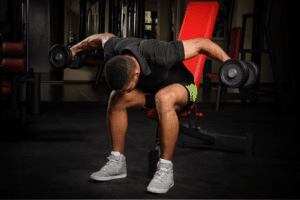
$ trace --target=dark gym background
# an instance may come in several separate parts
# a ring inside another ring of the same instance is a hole
[[[67,69],[59,71],[50,66],[48,59],[49,49],[55,44],[68,44],[68,15],[70,8],[74,12],[72,30],[75,35],[72,41],[78,42],[82,39],[84,22],[80,21],[80,4],[86,1],[72,0],[0,0],[0,30],[5,42],[22,42],[26,44],[27,58],[26,69],[32,68],[41,75],[40,94],[40,113],[26,113],[26,123],[22,124],[19,119],[8,119],[2,114],[1,122],[0,159],[0,193],[2,199],[64,199],[115,198],[130,199],[137,198],[156,199],[160,198],[175,199],[195,198],[199,199],[218,198],[274,198],[278,199],[299,198],[297,187],[299,177],[299,155],[298,116],[299,104],[297,96],[299,92],[298,61],[299,32],[298,25],[299,18],[297,2],[290,0],[273,0],[270,28],[279,74],[279,83],[274,80],[269,54],[262,54],[253,58],[249,53],[245,58],[249,60],[254,59],[261,69],[260,81],[256,89],[277,92],[278,84],[282,87],[281,99],[260,98],[243,103],[239,100],[223,100],[219,111],[214,110],[216,91],[212,89],[217,87],[218,80],[210,80],[209,91],[205,90],[205,83],[203,77],[197,98],[198,110],[205,115],[199,119],[200,126],[212,133],[244,136],[248,132],[255,133],[255,157],[248,157],[242,154],[197,148],[176,148],[173,156],[175,185],[166,195],[154,195],[146,192],[146,187],[150,181],[147,177],[147,151],[155,148],[156,122],[148,119],[145,112],[129,111],[129,122],[125,151],[127,161],[128,175],[126,179],[104,182],[95,182],[89,179],[90,174],[98,170],[104,165],[111,150],[106,123],[106,114],[107,102],[110,92],[102,75],[96,89],[94,86],[97,68],[88,66],[78,70]],[[145,0],[136,9],[142,18],[133,22],[137,24],[137,29],[130,28],[128,20],[126,35],[147,38],[157,38],[168,42],[177,38],[188,0]],[[227,30],[230,2],[234,2],[232,13],[231,27],[242,26],[242,14],[262,12],[264,1],[254,0],[219,1],[220,7],[220,17],[215,25],[221,28],[221,33],[215,30],[213,40],[228,53],[229,42]],[[102,24],[99,29],[124,36],[115,24],[118,11],[113,9],[113,1],[105,0],[101,10]],[[247,27],[245,43],[250,48],[261,46],[268,48],[265,37],[264,44],[258,42],[258,34],[263,31],[263,27],[255,28],[255,22],[251,21]],[[24,83],[20,83],[19,105],[26,105],[26,87]],[[8,109],[11,98],[2,95],[1,110]],[[211,67],[204,70],[217,73],[221,64],[213,61]],[[221,12],[227,11],[223,25]],[[228,89],[228,92],[238,93],[237,89]],[[180,124],[186,124],[188,120],[182,119]]]

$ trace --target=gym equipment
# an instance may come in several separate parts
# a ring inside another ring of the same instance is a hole
[[[68,68],[73,69],[78,69],[82,68],[86,61],[86,52],[84,51],[82,51],[78,53],[74,56],[74,60],[73,60]]]
[[[103,71],[105,63],[103,59],[94,59],[91,57],[87,58],[86,61],[85,66],[93,66],[98,67],[97,73],[95,78],[95,82],[94,83],[93,88],[97,88],[98,85],[100,81],[101,75]]]
[[[78,53],[77,52],[73,59],[72,57],[72,53],[70,49],[72,47],[68,47],[60,44],[57,44],[52,47],[49,52],[49,61],[52,66],[57,69],[64,69],[68,68],[73,69],[80,69],[84,65],[86,58],[86,52],[84,51],[82,51]]]
[[[219,77],[223,85],[229,88],[240,88],[247,89],[252,87],[257,82],[259,75],[259,70],[258,66],[254,63],[250,61],[241,61],[237,59],[230,59],[223,63],[220,69],[218,79]],[[213,78],[217,78],[213,74],[209,74],[209,77]]]
[[[240,93],[227,93],[227,91],[226,90],[222,92],[222,86],[226,86],[221,82],[223,81],[219,81],[219,85],[218,88],[211,88],[215,91],[217,91],[215,109],[219,111],[220,103],[220,99],[229,100],[241,99],[243,104],[244,103],[244,99],[253,99],[253,94],[252,96],[247,93],[244,92],[245,89],[248,89],[252,87],[258,82],[259,78],[259,70],[258,66],[254,63],[249,61],[241,61],[246,64],[249,70],[249,77],[245,84],[241,87],[239,87]],[[229,56],[233,59],[238,59],[239,57],[240,42],[241,38],[242,28],[240,27],[236,27],[231,29],[230,46],[229,52]],[[218,73],[208,73],[205,77],[220,79],[220,74]]]
[[[2,83],[1,88],[2,86],[1,90],[3,95],[10,94],[12,94],[11,82],[8,80],[2,80]]]
[[[248,156],[253,156],[254,152],[254,135],[251,133],[247,133],[245,137],[230,136],[211,134],[199,127],[197,117],[204,116],[200,113],[197,113],[197,103],[195,103],[186,111],[178,113],[178,118],[188,117],[189,122],[187,127],[182,125],[179,126],[179,137],[177,143],[178,147],[184,147],[189,145],[190,143],[185,142],[183,135],[187,135],[199,139],[201,142],[192,144],[194,146],[209,147],[211,148],[216,147],[221,150],[241,152]],[[219,2],[190,2],[187,7],[178,40],[184,40],[198,38],[202,38],[211,39],[212,34],[219,7]],[[197,89],[199,89],[200,81],[206,58],[207,55],[201,54],[193,58],[185,61],[184,64],[194,76]],[[153,173],[155,165],[150,162],[153,162],[157,163],[158,159],[155,155],[160,155],[160,146],[158,136],[158,132],[157,130],[155,140],[157,144],[156,150],[149,151],[149,178],[153,177]],[[148,112],[147,117],[150,119],[154,119],[158,120],[158,115],[155,107]],[[242,66],[240,70],[246,71],[246,67],[239,62]],[[234,76],[235,73],[233,69],[229,76]],[[229,70],[227,72],[228,75]]]
[[[79,69],[85,65],[86,66],[98,67],[98,69],[93,88],[97,87],[100,81],[101,75],[102,74],[105,62],[104,61],[104,56],[103,49],[94,49],[90,50],[82,51],[76,54],[72,61],[72,54],[70,50],[71,46],[66,47],[66,46],[59,44],[57,44],[52,47],[49,52],[48,57],[50,63],[54,68],[59,69],[65,69],[69,67],[71,69]]]
[[[252,87],[257,83],[259,75],[259,70],[258,66],[254,63],[250,61],[242,61],[248,66],[249,72],[249,77],[247,81],[242,87],[243,89],[247,89]]]
[[[2,119],[20,119],[22,124],[25,124],[27,115],[27,106],[30,106],[31,114],[36,115],[41,114],[40,109],[40,91],[41,73],[34,73],[31,67],[27,73],[26,64],[26,58],[25,43],[4,43],[2,48],[0,48],[0,56],[1,60],[0,65],[0,72],[7,75],[6,78],[9,78],[9,80],[1,80],[1,95],[4,95],[2,99],[8,99],[7,95],[11,96],[9,104],[10,104],[10,107],[3,107],[2,114]],[[19,82],[26,82],[26,105],[20,105],[19,96],[20,95],[19,88]]]
[[[52,47],[49,52],[49,61],[52,66],[57,69],[64,69],[68,68],[73,69],[78,69],[82,68],[89,60],[88,64],[94,64],[92,63],[99,64],[99,63],[103,64],[103,60],[93,59],[94,58],[101,58],[101,51],[94,50],[90,50],[82,51],[76,54],[72,60],[72,53],[70,50],[71,46],[67,47],[63,45],[59,44],[57,44]],[[92,58],[90,59],[86,60],[88,59],[86,58]]]
[[[52,66],[57,69],[64,69],[68,67],[72,62],[72,53],[69,48],[63,45],[58,44],[56,45],[55,45],[50,49],[48,59],[49,57],[49,61]]]
[[[238,59],[239,57],[239,50],[241,38],[241,34],[242,28],[240,27],[236,27],[231,29],[231,34],[229,40],[230,44],[229,42],[230,49],[229,47],[229,57],[233,59]]]
[[[16,59],[7,58],[3,58],[2,63],[2,67],[3,73],[18,74],[26,74],[26,65],[25,60],[24,58]]]
[[[67,25],[68,29],[68,44],[67,44],[68,46],[73,45],[77,44],[76,43],[76,40],[74,32],[72,29],[73,23],[74,18],[75,14],[72,10],[71,8],[72,6],[72,2],[70,2],[70,8],[68,12],[67,11],[68,22],[67,20],[68,27]]]
[[[220,75],[220,79],[225,86],[229,88],[239,88],[243,86],[247,81],[249,77],[249,70],[247,65],[243,62],[239,60],[235,59],[231,59],[226,61],[222,64],[219,74]]]
[[[105,16],[106,10],[105,12],[106,5],[106,1],[100,0],[80,0],[79,5],[80,3],[80,27],[78,27],[79,29],[79,39],[77,40],[81,41],[85,39],[89,35],[86,35],[87,30],[86,32],[87,24],[86,26],[88,16],[87,13],[87,9],[90,4],[94,9],[97,5],[98,14],[99,13],[96,19],[94,17],[94,21],[95,20],[98,22],[96,27],[95,33],[104,33],[105,31]],[[108,32],[113,33],[110,29]],[[110,22],[113,20],[109,20]]]
[[[239,42],[240,44],[237,51],[241,53],[241,60],[245,60],[246,56],[246,53],[251,53],[251,61],[257,63],[256,67],[260,68],[261,60],[261,54],[268,53],[270,58],[272,72],[276,88],[275,93],[274,91],[260,90],[259,86],[260,78],[258,73],[257,81],[253,80],[254,86],[250,84],[251,90],[247,87],[248,83],[246,83],[246,87],[240,88],[240,93],[232,93],[222,92],[222,84],[219,84],[217,91],[215,109],[219,110],[221,100],[241,100],[243,105],[247,104],[246,100],[257,100],[261,97],[267,98],[276,99],[280,105],[282,113],[286,113],[292,97],[291,93],[283,89],[281,84],[278,63],[276,60],[276,57],[273,45],[272,34],[270,26],[271,15],[272,9],[273,0],[266,0],[262,1],[255,1],[254,5],[255,9],[253,14],[247,14],[243,15],[242,30],[235,33],[237,37],[231,37],[235,39],[230,42],[231,46],[235,46],[236,42]],[[247,22],[248,18],[253,18],[253,33],[259,33],[257,34],[252,34],[252,47],[247,50],[244,46],[244,42],[246,30]],[[265,38],[268,47],[266,50],[264,47],[264,40]],[[249,79],[252,72],[250,70]],[[234,34],[232,32],[231,36]]]
[[[145,1],[135,0],[126,0],[128,1],[121,0],[109,1],[109,13],[105,12],[106,5],[106,1],[100,0],[80,0],[80,18],[79,37],[79,41],[81,41],[88,37],[87,32],[88,14],[88,10],[91,5],[91,10],[97,9],[99,14],[96,19],[97,22],[99,22],[97,27],[96,33],[105,33],[105,16],[108,14],[109,18],[108,32],[122,38],[124,37],[125,29],[127,33],[126,37],[144,38],[144,28],[137,28],[140,27],[144,27],[145,19]],[[124,13],[124,9],[125,5],[127,8],[127,13]],[[125,26],[124,22],[127,22],[127,26]]]
[[[2,47],[3,53],[3,57],[17,58],[21,58],[25,57],[26,53],[25,48],[25,44],[23,43],[11,43],[5,42]]]
[[[135,0],[129,0],[125,1],[121,0],[117,0],[113,1],[109,1],[109,18],[113,20],[109,20],[109,27],[108,31],[113,34],[119,37],[124,38],[124,31],[127,30],[127,34],[126,37],[144,38],[144,28],[138,28],[140,27],[144,27],[145,25],[145,1]],[[124,12],[124,6],[127,6],[127,13]],[[123,23],[127,21],[127,26]]]

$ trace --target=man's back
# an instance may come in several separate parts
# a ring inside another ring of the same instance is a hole
[[[111,37],[107,42],[104,47],[104,52],[105,60],[107,61],[111,58],[118,55],[123,55],[127,53],[133,54],[137,59],[141,67],[141,74],[140,78],[139,83],[143,88],[150,90],[154,92],[159,90],[169,85],[187,80],[193,81],[194,77],[186,68],[182,63],[184,59],[184,51],[183,46],[181,41],[165,42],[153,39],[147,40],[142,39],[138,38],[127,38],[123,39],[118,37]]]

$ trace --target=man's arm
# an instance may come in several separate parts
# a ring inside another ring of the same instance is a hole
[[[195,38],[197,39],[185,40],[182,41],[183,43],[185,55],[185,60],[187,60],[196,56],[199,54],[204,54],[211,58],[212,59],[220,62],[224,62],[230,58],[219,46],[210,40],[202,38]]]
[[[104,33],[102,34],[95,34],[85,39],[79,43],[75,45],[71,48],[72,56],[74,57],[76,54],[77,53],[83,50],[89,49],[104,48],[104,45],[108,39],[115,36],[116,35],[114,35],[110,33]]]

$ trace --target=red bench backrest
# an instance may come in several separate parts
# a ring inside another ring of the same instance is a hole
[[[215,23],[218,12],[219,4],[218,2],[190,2],[187,7],[186,11],[181,28],[178,40],[185,40],[198,38],[202,38],[211,39],[214,28]],[[194,76],[197,89],[199,88],[201,77],[206,59],[206,55],[201,54],[191,59],[187,60],[183,62],[187,68]]]

